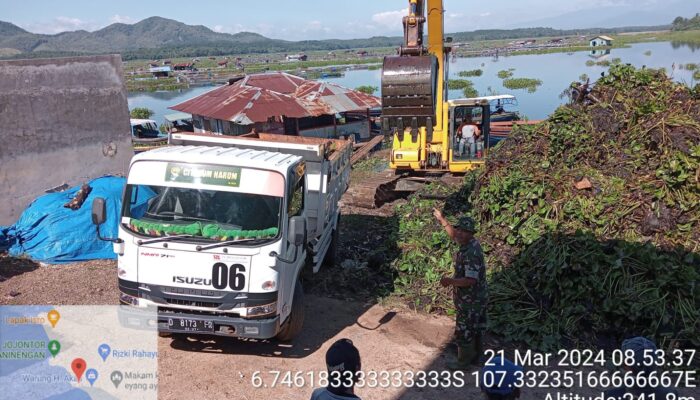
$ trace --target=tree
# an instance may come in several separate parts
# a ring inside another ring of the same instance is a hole
[[[130,116],[131,118],[140,119],[150,119],[150,117],[154,115],[154,111],[144,107],[136,107],[130,111]]]
[[[700,13],[689,19],[678,16],[673,22],[672,27],[673,31],[695,30],[700,29]]]
[[[357,91],[371,95],[373,95],[378,89],[378,87],[368,85],[365,85],[355,88],[356,92]]]

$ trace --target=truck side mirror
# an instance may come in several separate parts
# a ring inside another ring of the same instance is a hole
[[[306,219],[301,216],[295,216],[289,219],[288,240],[290,242],[295,246],[299,246],[304,244],[306,232]]]
[[[93,200],[92,205],[92,221],[94,225],[99,225],[103,224],[106,220],[106,209],[105,198],[98,197]]]

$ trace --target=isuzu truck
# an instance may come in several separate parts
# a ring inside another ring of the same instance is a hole
[[[304,317],[303,291],[298,278],[305,265],[317,272],[324,262],[333,262],[337,245],[340,214],[339,200],[348,187],[352,144],[347,141],[260,134],[249,137],[236,137],[173,133],[168,146],[135,155],[130,164],[121,210],[109,210],[103,198],[93,200],[92,216],[99,238],[111,241],[118,259],[118,280],[121,303],[141,308],[158,307],[158,327],[161,332],[217,335],[248,338],[291,340],[301,331]],[[99,229],[108,212],[119,212],[118,238],[102,238]]]

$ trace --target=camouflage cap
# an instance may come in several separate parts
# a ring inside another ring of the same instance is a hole
[[[472,232],[476,232],[476,222],[470,217],[461,217],[455,227],[456,228],[466,231]]]

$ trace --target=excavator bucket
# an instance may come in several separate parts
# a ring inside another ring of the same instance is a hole
[[[384,58],[382,77],[382,122],[384,131],[390,131],[396,128],[403,130],[404,126],[414,125],[419,126],[426,126],[428,119],[435,122],[436,105],[437,83],[437,75],[438,67],[436,58],[430,54],[425,56],[390,56]]]
[[[433,125],[436,113],[437,77],[438,66],[436,57],[429,55],[405,55],[384,57],[382,80],[382,127],[386,134],[396,129],[403,132],[404,128],[410,126],[415,127]],[[346,196],[353,205],[365,208],[377,208],[384,204],[405,196],[407,191],[396,186],[404,176],[389,170],[371,179],[355,183],[350,187]]]

